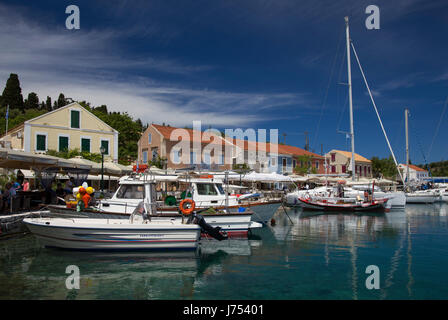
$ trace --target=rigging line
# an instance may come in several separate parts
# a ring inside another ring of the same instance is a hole
[[[326,90],[321,108],[321,111],[319,119],[313,141],[312,145],[315,146],[316,141],[319,133],[320,125],[323,115],[324,108],[327,100],[329,90],[333,76],[334,70],[335,65],[339,50],[342,38],[343,33],[343,29],[341,29],[337,49],[335,55],[333,59],[331,71]]]
[[[348,91],[346,94],[346,98],[344,104],[342,105],[342,109],[340,115],[337,128],[337,132],[339,132],[340,127],[343,117],[345,113],[346,108],[348,101]]]
[[[401,121],[400,128],[398,131],[398,132],[395,137],[394,145],[396,146],[398,142],[398,140],[401,136],[401,132],[403,132],[403,129],[405,122],[404,116]]]
[[[429,165],[426,159],[424,152],[423,147],[421,143],[419,138],[418,129],[415,129],[411,130],[416,138],[416,140],[422,154],[424,162],[428,170],[428,173],[431,178],[432,178],[432,176]],[[413,127],[410,122],[409,125],[411,127]]]
[[[399,171],[399,166],[397,162],[396,158],[391,146],[385,130],[380,116],[374,100],[365,76],[361,65],[357,54],[353,44],[353,41],[351,41],[351,46],[352,48],[362,75],[370,97],[375,110],[382,129],[384,135],[391,153],[393,157],[396,167],[398,173],[403,184],[404,186],[404,181],[400,169]]]
[[[445,102],[441,117],[440,118],[434,135],[431,143],[430,146],[428,153],[428,157],[430,156],[435,139],[437,137],[439,129],[445,113],[448,103],[448,95],[447,98]]]

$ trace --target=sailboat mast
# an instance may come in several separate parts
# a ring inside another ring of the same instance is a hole
[[[345,17],[346,29],[346,39],[347,57],[348,79],[349,100],[350,114],[350,128],[351,144],[352,158],[351,156],[352,179],[354,182],[355,178],[356,169],[355,164],[355,148],[354,135],[353,112],[352,90],[351,71],[350,48],[349,22],[348,16]]]
[[[409,156],[409,145],[408,126],[408,116],[409,112],[407,108],[405,110],[405,124],[406,142],[406,179],[405,190],[406,188],[406,187],[409,182],[409,163],[410,165]]]

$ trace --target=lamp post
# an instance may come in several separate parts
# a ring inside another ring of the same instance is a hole
[[[106,151],[104,147],[105,146],[101,146],[100,148],[100,152],[102,157],[101,176],[101,192],[103,195],[104,189],[103,191],[104,179],[104,154]]]

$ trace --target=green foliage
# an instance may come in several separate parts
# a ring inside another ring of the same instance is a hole
[[[39,99],[37,94],[33,92],[32,92],[28,94],[28,98],[25,100],[24,105],[25,109],[39,109]]]
[[[430,170],[431,176],[436,177],[444,177],[448,176],[448,161],[442,161],[438,162],[434,162],[429,164],[429,168]],[[422,169],[428,170],[428,166],[426,165],[419,165],[419,167],[424,168]]]
[[[60,108],[66,105],[67,104],[67,100],[65,98],[64,94],[60,93],[59,97],[58,98],[57,102],[55,102],[56,106],[56,108]]]
[[[47,111],[51,111],[53,110],[51,97],[47,96],[46,103],[45,102],[46,109]]]
[[[249,171],[250,169],[250,168],[247,163],[242,163],[244,164],[233,164],[232,169],[238,172],[243,171]]]
[[[45,110],[35,109],[27,109],[23,112],[19,109],[9,109],[8,131],[13,128],[21,124],[26,121],[39,116],[45,113]],[[6,115],[6,107],[0,107],[0,133],[2,136],[5,132],[6,126],[6,121],[5,117]]]
[[[148,165],[149,167],[154,166],[160,169],[165,169],[165,165],[167,162],[167,160],[168,159],[157,156],[156,158],[150,161],[149,161]]]
[[[5,191],[4,187],[7,182],[11,182],[16,181],[16,176],[12,173],[10,174],[4,174],[0,175],[0,189],[3,191]]]
[[[378,178],[382,176],[382,177],[391,179],[395,179],[398,173],[398,171],[395,165],[395,163],[391,155],[387,158],[380,159],[377,157],[373,157],[371,158],[372,164],[372,169],[373,177]]]
[[[313,174],[317,173],[317,172],[316,168],[313,168],[312,165],[310,167],[311,160],[312,162],[312,157],[308,155],[302,155],[297,157],[297,166],[293,169],[294,173],[301,175],[304,175],[308,173],[313,173]]]
[[[24,106],[23,98],[20,85],[19,79],[17,74],[11,73],[6,83],[6,85],[2,94],[1,106],[5,106],[9,105],[10,109],[18,109],[22,111]]]
[[[75,148],[77,149],[63,150],[64,151],[48,150],[46,153],[47,155],[54,156],[61,158],[68,159],[73,158],[77,156],[81,156],[83,158],[94,162],[101,163],[101,154],[97,153],[81,152],[79,149]]]

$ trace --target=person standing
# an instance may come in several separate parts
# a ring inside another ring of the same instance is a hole
[[[22,185],[22,190],[25,191],[29,191],[30,189],[30,185],[28,180],[26,179],[25,179]]]

